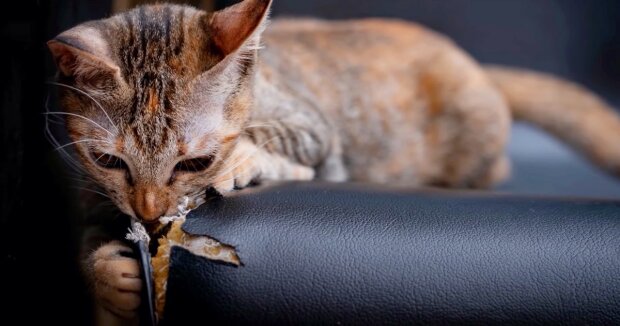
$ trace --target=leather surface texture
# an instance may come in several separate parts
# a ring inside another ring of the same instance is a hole
[[[234,267],[197,257],[180,248],[173,248],[164,321],[168,326],[202,321],[217,324],[346,324],[365,325],[414,323],[435,324],[610,324],[620,323],[620,201],[518,197],[476,192],[389,189],[349,184],[290,183],[241,191],[234,195],[207,203],[191,213],[183,228],[189,233],[207,235],[236,247],[244,266]]]

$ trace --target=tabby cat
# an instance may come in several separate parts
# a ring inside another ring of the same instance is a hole
[[[121,211],[148,224],[156,222],[160,216],[174,214],[182,197],[203,198],[206,188],[214,188],[223,193],[266,180],[348,180],[418,186],[487,187],[509,176],[509,163],[504,154],[512,116],[535,123],[564,140],[612,174],[620,175],[620,120],[602,100],[579,86],[541,74],[496,67],[482,67],[445,37],[420,26],[400,21],[371,19],[341,22],[313,20],[278,20],[266,26],[271,0],[246,0],[219,12],[207,13],[190,7],[164,4],[141,7],[106,19],[84,23],[64,32],[48,43],[59,70],[60,102],[66,116],[67,129],[84,168]],[[116,239],[98,236],[86,253],[85,265],[98,303],[105,309],[130,320],[139,306],[140,284],[137,261],[122,254],[130,250]]]

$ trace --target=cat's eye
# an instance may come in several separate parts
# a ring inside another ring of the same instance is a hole
[[[104,153],[96,152],[91,153],[92,158],[96,164],[103,168],[110,169],[128,170],[127,164],[120,158],[116,156]]]
[[[203,156],[205,157],[200,157],[181,161],[176,164],[174,168],[174,172],[200,172],[205,170],[212,164],[213,160],[213,156]]]

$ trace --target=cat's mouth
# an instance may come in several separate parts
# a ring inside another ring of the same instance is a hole
[[[148,233],[153,236],[156,236],[165,232],[165,226],[169,225],[171,221],[177,220],[178,218],[183,217],[191,210],[196,208],[210,199],[221,198],[221,194],[212,188],[208,188],[200,192],[200,195],[193,195],[184,196],[179,199],[176,211],[175,213],[169,216],[161,216],[156,219],[138,219]]]

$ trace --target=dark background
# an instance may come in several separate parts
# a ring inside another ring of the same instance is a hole
[[[29,324],[37,320],[61,321],[88,324],[90,314],[88,298],[81,283],[75,259],[77,248],[75,201],[74,191],[65,175],[65,165],[44,137],[44,106],[48,87],[44,82],[53,78],[54,70],[44,42],[56,34],[82,21],[106,17],[111,13],[110,1],[37,1],[23,0],[11,3],[13,10],[1,10],[1,28],[3,55],[1,75],[2,81],[2,126],[0,132],[2,136],[1,185],[1,269],[0,293],[11,303],[1,309]],[[394,0],[390,1],[330,0],[275,0],[274,16],[317,16],[327,18],[345,18],[375,16],[414,20],[447,34],[480,61],[506,64],[550,72],[580,82],[595,90],[618,107],[620,103],[620,1],[614,0]],[[228,1],[218,1],[216,5],[222,7]],[[21,315],[20,310],[29,312]]]

